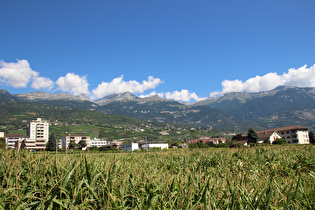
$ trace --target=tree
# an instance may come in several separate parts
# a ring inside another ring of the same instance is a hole
[[[74,149],[76,145],[75,141],[73,140],[71,140],[68,146],[70,150],[71,149]]]
[[[179,146],[178,142],[171,143],[171,146],[174,147],[174,146],[178,148]]]
[[[56,138],[54,133],[51,133],[49,137],[49,139],[46,145],[46,150],[48,151],[52,151],[56,150]]]
[[[5,149],[6,147],[6,145],[5,138],[2,138],[1,136],[0,141],[0,149]]]
[[[79,145],[81,149],[87,146],[86,141],[84,140],[79,140],[81,141],[77,144]]]
[[[309,137],[310,143],[314,144],[315,142],[315,135],[314,134],[310,129],[309,133]]]
[[[256,143],[259,139],[259,138],[256,132],[253,128],[249,128],[248,133],[247,132],[248,138],[250,143]]]
[[[232,139],[234,141],[239,141],[243,140],[243,138],[242,134],[237,134],[233,136]]]

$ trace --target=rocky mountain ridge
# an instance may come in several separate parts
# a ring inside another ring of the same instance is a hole
[[[311,127],[315,125],[315,88],[279,87],[273,90],[256,93],[228,93],[221,97],[207,99],[187,105],[176,101],[169,100],[162,98],[157,95],[151,97],[143,98],[138,97],[132,93],[113,94],[96,101],[89,100],[86,95],[75,96],[65,93],[61,93],[55,94],[39,92],[33,93],[12,95],[5,90],[0,90],[0,102],[24,102],[22,101],[41,103],[96,111],[105,113],[116,114],[152,121],[184,123],[201,126],[225,129],[235,129],[239,130],[253,127],[257,129],[282,126],[295,124],[296,125]]]
[[[76,101],[88,101],[92,102],[85,94],[81,94],[76,96],[68,93],[62,93],[64,92],[53,94],[54,93],[36,92],[31,92],[33,93],[18,94],[12,95],[16,98],[22,101],[30,101],[34,102],[39,101],[43,101],[47,100],[50,101],[57,100]]]

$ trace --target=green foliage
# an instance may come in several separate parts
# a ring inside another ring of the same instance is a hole
[[[51,133],[49,137],[49,139],[47,143],[46,144],[46,150],[49,151],[55,151],[56,149],[56,138],[54,133]]]
[[[243,138],[242,134],[237,134],[232,137],[232,141],[238,141],[243,140]]]
[[[1,136],[0,141],[0,149],[5,149],[6,147],[6,145],[5,138],[2,138]]]
[[[75,142],[75,140],[70,140],[68,147],[70,149],[74,149],[77,145]]]
[[[173,142],[175,143],[171,143],[171,147],[179,147],[179,143],[177,142]]]
[[[234,144],[234,147],[237,148],[243,148],[244,146],[244,144],[242,143],[238,143]]]
[[[194,143],[188,144],[188,148],[194,149],[195,148],[209,148],[210,147],[209,144],[198,142],[199,143]]]
[[[83,153],[63,155],[57,155],[46,153],[15,152],[4,150],[0,151],[0,177],[1,181],[0,194],[0,205],[2,209],[315,209],[315,162],[314,157],[315,149],[312,145],[302,146],[289,145],[285,147],[275,146],[271,147],[251,148],[244,150],[237,149],[197,150],[177,150],[170,152],[161,152],[119,154]]]
[[[79,140],[81,141],[77,144],[79,145],[81,149],[87,146],[87,144],[85,140]]]
[[[0,104],[0,129],[5,132],[25,134],[28,122],[38,117],[50,120],[51,124],[50,128],[50,132],[54,132],[57,137],[64,137],[69,133],[81,135],[86,135],[91,137],[104,138],[107,140],[124,139],[130,139],[136,137],[140,140],[147,137],[149,141],[166,141],[170,138],[175,141],[180,141],[185,138],[189,139],[191,136],[190,130],[194,127],[196,136],[209,134],[205,128],[182,124],[175,124],[164,122],[147,122],[134,118],[130,118],[118,115],[101,113],[94,111],[89,111],[72,108],[46,105],[46,104],[23,102],[18,103],[14,102],[5,102]],[[161,135],[160,131],[165,131],[170,135]],[[144,131],[140,131],[141,127]]]
[[[250,143],[256,143],[259,139],[259,138],[256,132],[253,128],[249,128],[248,133],[247,132],[248,138]]]
[[[309,137],[310,143],[315,144],[315,137],[314,133],[310,130],[309,133]]]
[[[286,145],[287,143],[285,139],[283,138],[277,138],[273,143],[273,144],[282,145]]]

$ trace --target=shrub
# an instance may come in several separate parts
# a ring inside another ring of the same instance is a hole
[[[272,143],[275,144],[282,145],[286,145],[287,143],[285,139],[283,138],[278,138]]]

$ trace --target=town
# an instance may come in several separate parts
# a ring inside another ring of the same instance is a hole
[[[97,148],[103,151],[109,150],[132,151],[146,150],[147,151],[153,149],[166,150],[170,148],[194,148],[199,147],[196,145],[208,145],[226,145],[230,141],[229,147],[249,147],[251,143],[258,144],[274,144],[278,142],[282,139],[284,144],[310,144],[313,138],[313,133],[306,127],[293,125],[282,127],[258,131],[256,132],[250,128],[247,135],[234,134],[231,140],[223,137],[200,136],[196,138],[183,141],[179,144],[170,144],[159,141],[149,141],[145,138],[137,141],[131,140],[120,140],[120,139],[111,141],[95,138],[91,139],[90,136],[73,134],[66,135],[60,139],[53,139],[52,146],[57,149],[74,150],[72,149],[90,150],[93,148]],[[40,118],[35,119],[30,122],[27,127],[27,135],[5,133],[0,131],[0,138],[4,138],[7,149],[25,150],[32,151],[38,151],[45,150],[50,140],[51,141],[49,130],[50,122],[47,120]]]

